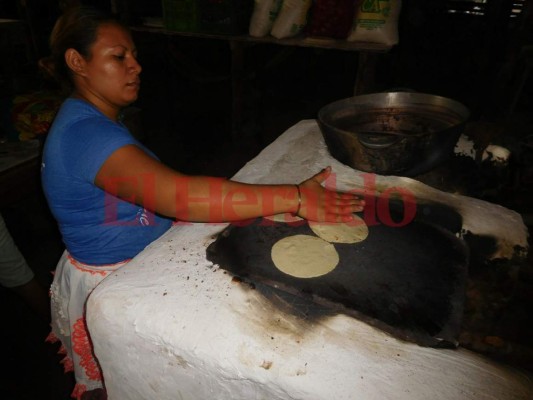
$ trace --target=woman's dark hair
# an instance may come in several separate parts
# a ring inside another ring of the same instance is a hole
[[[78,6],[66,10],[58,19],[52,31],[49,42],[51,54],[46,61],[49,65],[49,71],[66,92],[70,92],[73,86],[71,72],[65,61],[65,53],[67,49],[72,48],[76,50],[84,57],[89,59],[91,56],[90,49],[97,37],[97,30],[102,24],[111,23],[123,26],[120,22],[109,15],[97,9],[86,6]]]

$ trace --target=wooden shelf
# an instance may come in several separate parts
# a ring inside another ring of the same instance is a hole
[[[362,42],[351,42],[344,40],[340,40],[325,38],[299,36],[291,38],[278,39],[271,36],[259,37],[254,37],[247,35],[234,35],[214,34],[194,32],[184,32],[174,31],[162,28],[140,26],[130,27],[134,31],[177,36],[231,41],[246,43],[269,44],[273,44],[287,46],[308,47],[349,51],[387,53],[392,47],[378,43]]]
[[[374,84],[374,73],[377,57],[389,51],[392,47],[384,44],[364,42],[351,42],[344,40],[338,40],[326,38],[318,38],[301,36],[283,39],[278,39],[271,36],[267,36],[258,38],[247,35],[232,35],[174,31],[158,27],[134,26],[129,28],[135,32],[150,34],[156,34],[179,38],[199,38],[209,40],[222,40],[229,43],[231,51],[232,104],[232,138],[237,141],[240,136],[242,129],[242,121],[243,103],[242,96],[244,80],[243,74],[244,68],[244,51],[249,45],[268,44],[325,49],[358,52],[358,66],[355,72],[354,96],[372,91]]]

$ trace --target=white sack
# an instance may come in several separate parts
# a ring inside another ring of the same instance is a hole
[[[307,15],[313,0],[283,0],[281,10],[274,22],[271,35],[279,39],[294,36],[301,32],[307,23]]]
[[[262,37],[268,35],[279,12],[282,4],[282,0],[254,0],[254,7],[250,22],[249,31],[250,36],[257,37]]]
[[[349,41],[354,41],[378,43],[391,46],[397,44],[399,40],[398,27],[398,22],[401,6],[401,0],[360,0],[358,5],[352,30],[347,39]]]

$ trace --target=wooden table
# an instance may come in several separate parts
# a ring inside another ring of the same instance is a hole
[[[24,197],[40,189],[40,147],[34,147],[23,142],[17,143],[0,144],[0,209],[15,203]]]

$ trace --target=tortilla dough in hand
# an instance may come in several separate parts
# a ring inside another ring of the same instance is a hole
[[[299,278],[311,278],[324,275],[332,271],[339,264],[339,256],[333,245],[317,237],[308,235],[295,235],[281,239],[273,245],[271,252],[271,256],[275,266],[281,271],[289,275]]]
[[[348,243],[348,244],[361,242],[367,238],[369,232],[368,227],[362,218],[354,215],[354,220],[347,223],[309,222],[309,227],[317,236],[330,243]]]
[[[281,214],[277,214],[269,216],[264,216],[263,218],[273,222],[294,223],[303,221],[303,218],[301,218],[290,213],[283,213]]]

